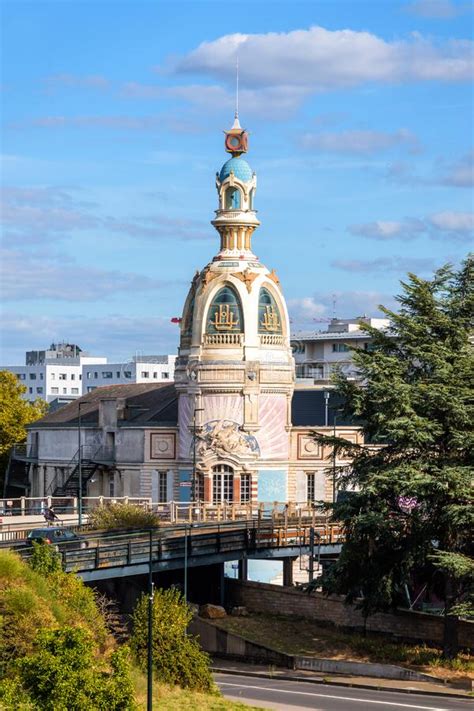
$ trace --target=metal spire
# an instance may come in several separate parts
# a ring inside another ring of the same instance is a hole
[[[235,107],[236,105],[235,112],[234,123],[232,127],[234,129],[242,129],[239,120],[239,59],[237,55],[236,64],[236,100]]]

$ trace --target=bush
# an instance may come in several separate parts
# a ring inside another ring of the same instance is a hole
[[[155,590],[153,600],[153,662],[159,681],[169,684],[189,688],[197,691],[214,692],[214,686],[210,671],[210,658],[200,647],[195,638],[186,634],[187,628],[193,614],[177,589]],[[143,594],[134,610],[133,621],[132,651],[140,667],[145,671],[147,662],[148,620],[148,595]]]
[[[81,628],[64,627],[56,630],[42,630],[38,633],[33,654],[16,661],[16,675],[11,680],[0,687],[3,705],[7,709],[18,709],[18,699],[23,697],[25,708],[31,708],[43,711],[57,711],[65,709],[69,711],[130,711],[136,708],[133,698],[133,688],[131,680],[128,650],[124,648],[113,653],[111,657],[111,672],[106,668],[103,662],[94,657],[95,644],[91,633]],[[28,699],[31,705],[26,705]]]
[[[158,527],[159,523],[157,516],[151,512],[147,511],[141,507],[133,504],[118,503],[103,505],[96,508],[89,514],[88,523],[95,529],[103,529],[107,530],[137,528],[153,528]]]

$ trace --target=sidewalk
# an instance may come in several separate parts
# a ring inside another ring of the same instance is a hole
[[[264,666],[223,659],[214,658],[212,664],[212,671],[221,673],[270,678],[275,678],[294,681],[302,681],[322,684],[355,687],[369,689],[410,693],[455,697],[468,699],[474,697],[470,693],[443,683],[416,681],[407,682],[376,678],[336,675],[329,675],[306,671]]]

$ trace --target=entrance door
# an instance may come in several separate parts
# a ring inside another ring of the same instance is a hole
[[[218,465],[213,468],[213,504],[216,505],[233,502],[233,479],[234,473],[232,468],[227,465]]]

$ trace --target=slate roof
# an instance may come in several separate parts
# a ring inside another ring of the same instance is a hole
[[[177,404],[178,397],[174,385],[169,383],[165,384],[160,383],[152,384],[129,384],[100,387],[51,413],[31,425],[35,429],[39,427],[78,426],[79,405],[81,402],[81,425],[98,425],[99,400],[109,398],[118,398],[124,400],[123,419],[119,419],[119,425],[126,426],[176,426],[178,413]]]
[[[174,384],[158,384],[131,384],[100,387],[51,413],[32,424],[29,428],[67,426],[78,426],[79,403],[83,403],[81,407],[81,424],[86,425],[98,425],[99,400],[106,398],[124,398],[123,419],[119,419],[119,426],[176,426],[178,418],[178,397]],[[324,391],[312,389],[299,389],[294,392],[292,400],[292,425],[297,426],[325,426],[325,408]],[[335,414],[337,414],[337,425],[349,426],[357,423],[351,418],[342,416],[339,410],[343,403],[342,397],[331,391],[328,413],[328,425],[333,427]]]

